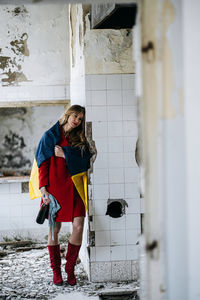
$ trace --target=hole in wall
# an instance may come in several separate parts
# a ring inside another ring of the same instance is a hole
[[[125,213],[125,209],[127,205],[128,208],[128,206],[127,202],[123,199],[108,199],[107,206],[106,216],[107,215],[108,215],[113,218],[117,218],[122,217]]]

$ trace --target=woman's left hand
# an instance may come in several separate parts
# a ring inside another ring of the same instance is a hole
[[[65,158],[65,156],[63,150],[61,146],[56,145],[54,149],[54,152],[55,156]]]

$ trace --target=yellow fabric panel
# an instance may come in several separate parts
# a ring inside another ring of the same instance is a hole
[[[30,199],[32,200],[38,198],[42,196],[40,191],[39,188],[39,183],[38,168],[36,160],[34,158],[33,166],[31,172],[29,184],[29,191]]]
[[[77,174],[73,176],[72,175],[72,180],[85,206],[85,210],[87,210],[88,203],[87,190],[87,174],[86,172],[82,172],[82,173]]]

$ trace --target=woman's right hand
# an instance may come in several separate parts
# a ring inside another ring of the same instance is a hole
[[[56,145],[54,149],[54,152],[55,156],[63,158],[65,158],[65,157],[62,147],[58,145]]]
[[[49,194],[47,190],[46,191],[46,187],[41,187],[40,190],[42,194],[43,203],[47,204],[46,205],[50,203],[51,200],[49,198]]]

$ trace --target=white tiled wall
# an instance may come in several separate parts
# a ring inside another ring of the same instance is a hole
[[[4,237],[8,237],[12,238],[18,236],[30,237],[38,239],[43,239],[48,233],[48,223],[47,221],[42,225],[37,224],[35,220],[40,206],[40,199],[30,200],[29,193],[22,193],[22,182],[12,182],[8,183],[0,183],[0,207],[1,205],[0,214],[0,239],[1,241]],[[70,227],[66,229],[70,232]]]
[[[4,183],[0,184],[0,201],[1,205],[0,216],[0,227],[1,235],[3,235],[3,230],[5,230],[13,232],[18,230],[22,230],[24,228],[28,229],[29,228],[36,228],[38,224],[37,225],[35,221],[35,217],[38,211],[39,205],[39,201],[31,201],[27,193],[22,193],[21,188],[21,182],[17,182],[13,183]]]
[[[91,248],[91,280],[96,281],[102,281],[108,277],[113,281],[117,280],[117,276],[125,280],[134,278],[136,268],[132,261],[138,260],[138,238],[140,234],[140,215],[143,211],[143,203],[141,203],[139,192],[139,171],[135,159],[135,148],[138,134],[137,119],[137,105],[135,93],[135,74],[113,74],[109,75],[86,75],[86,101],[87,121],[92,122],[92,137],[96,144],[97,152],[97,158],[93,166],[92,183],[89,188],[92,192],[91,202],[93,209],[88,213],[94,217],[91,226],[95,232],[95,246]],[[120,198],[125,199],[128,205],[125,216],[115,219],[105,214],[106,212],[108,199],[118,199]],[[101,273],[95,273],[96,268]],[[108,267],[105,273],[105,266],[109,266]],[[119,272],[114,272],[118,269]]]

